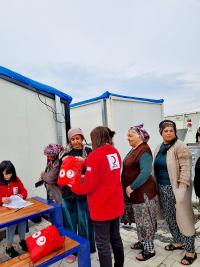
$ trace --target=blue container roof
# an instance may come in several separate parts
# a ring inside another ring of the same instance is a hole
[[[66,102],[71,103],[72,99],[72,97],[52,87],[38,82],[21,75],[4,67],[0,66],[0,78],[9,78],[9,82],[10,81],[17,84],[21,86],[28,87],[33,89],[38,90],[42,92],[53,94],[58,96],[63,100],[68,101]]]
[[[164,101],[163,99],[159,99],[157,100],[153,99],[143,98],[128,96],[120,95],[108,92],[107,90],[106,92],[99,96],[100,97],[93,98],[86,100],[74,103],[75,104],[70,104],[70,107],[74,107],[89,103],[99,100],[103,99],[107,99],[111,97],[112,96],[118,97],[126,99],[131,99],[144,102],[143,101],[147,102],[152,103],[162,104]]]

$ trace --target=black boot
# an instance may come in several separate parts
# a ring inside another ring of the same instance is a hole
[[[20,255],[14,248],[12,245],[10,248],[6,248],[6,253],[9,257],[14,258]]]
[[[25,240],[21,240],[19,243],[23,251],[28,251],[28,249],[27,244]]]

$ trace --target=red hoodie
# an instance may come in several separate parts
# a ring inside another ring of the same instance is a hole
[[[5,197],[10,197],[10,196],[15,194],[19,194],[23,196],[23,199],[26,199],[27,195],[27,191],[24,187],[24,186],[18,176],[16,181],[11,181],[10,183],[6,184],[0,184],[0,205],[2,205],[2,198]]]
[[[120,179],[121,159],[119,154],[117,150],[111,145],[104,145],[91,152],[86,160],[86,164],[87,168],[84,178],[84,183],[80,183],[80,181],[76,181],[72,187],[72,191],[77,194],[87,194],[88,203],[91,219],[99,221],[111,220],[123,215],[124,211],[124,205],[122,188]]]

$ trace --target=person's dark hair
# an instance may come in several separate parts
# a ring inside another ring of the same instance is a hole
[[[6,161],[2,161],[0,164],[0,181],[1,183],[5,183],[6,185],[7,181],[4,178],[3,172],[5,171],[7,175],[8,174],[12,174],[10,181],[14,181],[17,180],[15,167],[14,166],[11,161],[5,160]]]
[[[109,135],[111,139],[114,137],[115,133],[115,131],[112,131],[110,128],[106,127],[105,127],[108,131]]]
[[[109,132],[107,128],[108,127],[99,126],[95,128],[91,131],[90,135],[92,143],[92,146],[93,150],[94,150],[103,145],[108,144],[112,144],[112,140],[109,134]]]

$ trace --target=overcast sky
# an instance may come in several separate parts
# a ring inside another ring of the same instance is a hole
[[[200,110],[200,0],[55,0],[0,0],[0,65],[8,68],[30,78],[52,86],[72,96],[75,102],[95,97],[107,91],[118,94],[155,99],[164,99],[164,107],[165,115]]]

